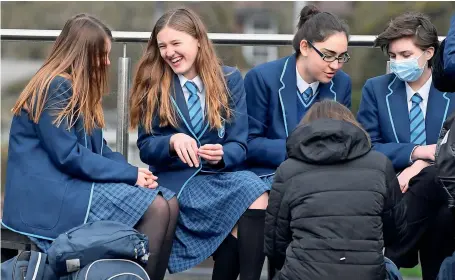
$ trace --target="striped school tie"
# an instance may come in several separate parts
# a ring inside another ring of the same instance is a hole
[[[189,81],[185,82],[185,86],[188,90],[190,94],[187,104],[191,123],[194,132],[197,136],[199,134],[202,128],[203,120],[203,116],[200,99],[198,95],[197,94],[197,87],[193,82]]]
[[[302,93],[301,94],[297,88],[297,94],[299,98],[299,99],[305,107],[309,105],[309,102],[313,94],[313,91],[311,86],[310,86]]]
[[[421,96],[416,92],[411,99],[412,103],[412,107],[409,114],[410,119],[411,143],[419,145],[426,145],[425,119],[422,111],[419,105],[423,100]]]

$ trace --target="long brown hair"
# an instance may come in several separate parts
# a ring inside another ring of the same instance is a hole
[[[105,127],[101,101],[102,97],[107,91],[107,66],[105,62],[107,55],[107,40],[112,40],[112,33],[104,24],[94,17],[84,14],[78,14],[67,21],[63,29],[55,42],[49,55],[42,66],[33,77],[22,92],[11,111],[18,116],[23,108],[28,112],[30,119],[37,123],[45,107],[51,82],[56,76],[65,76],[71,81],[72,89],[72,95],[58,111],[54,124],[60,125],[63,120],[67,120],[69,130],[82,115],[86,132],[90,134],[95,127]]]
[[[371,144],[371,140],[368,134],[357,120],[349,109],[336,101],[328,99],[325,99],[312,105],[301,121],[299,125],[304,125],[316,120],[326,118],[348,122],[352,124],[362,130],[366,136],[370,146]]]
[[[222,119],[229,120],[232,114],[229,105],[230,96],[220,62],[213,46],[208,37],[206,28],[197,14],[186,8],[179,8],[167,12],[158,20],[153,30],[145,52],[140,60],[134,77],[130,100],[130,122],[132,129],[142,124],[148,134],[152,131],[152,121],[159,109],[159,118],[161,127],[170,125],[174,127],[178,126],[177,116],[170,99],[174,72],[161,56],[157,41],[157,35],[163,28],[168,27],[188,34],[197,39],[200,45],[195,61],[196,71],[201,78],[205,88],[206,98],[207,117],[211,128],[222,128]]]

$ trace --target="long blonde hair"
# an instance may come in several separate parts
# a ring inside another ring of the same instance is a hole
[[[170,125],[174,127],[178,126],[177,116],[170,99],[173,82],[174,72],[161,56],[157,41],[157,35],[163,28],[168,27],[188,34],[197,39],[200,45],[195,62],[196,70],[201,78],[205,88],[207,113],[208,122],[211,128],[222,128],[222,119],[229,120],[232,114],[229,108],[230,97],[221,65],[212,43],[208,38],[206,27],[196,13],[186,8],[180,8],[166,12],[157,22],[153,30],[146,49],[139,63],[134,77],[130,100],[130,122],[132,129],[142,124],[148,134],[152,131],[152,122],[159,109],[159,119],[161,127]]]
[[[11,111],[18,116],[23,108],[27,111],[31,120],[37,123],[45,107],[51,82],[58,75],[66,77],[71,81],[72,89],[72,95],[58,111],[54,124],[60,125],[63,120],[67,120],[69,130],[82,115],[86,132],[90,134],[95,127],[104,127],[105,124],[101,101],[103,96],[107,91],[107,66],[104,60],[107,58],[107,40],[112,40],[112,33],[104,24],[94,17],[84,14],[78,14],[67,21],[63,29],[55,42],[49,55],[42,66],[33,77],[22,92]]]

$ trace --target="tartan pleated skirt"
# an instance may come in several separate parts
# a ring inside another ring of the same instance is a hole
[[[208,174],[200,173],[189,181],[181,192],[178,199],[180,210],[179,218],[168,267],[169,273],[177,273],[195,266],[211,256],[235,226],[241,216],[256,199],[265,192],[270,190],[270,186],[262,181],[257,175],[249,171],[239,171],[239,172]]]
[[[86,222],[92,222],[102,220],[106,220],[119,222],[129,226],[134,227],[154,200],[157,195],[162,195],[166,200],[170,200],[175,194],[171,191],[162,187],[158,187],[155,189],[150,189],[137,186],[133,186],[122,183],[94,183],[93,192],[90,208]],[[30,238],[44,253],[48,250],[52,241],[30,237]]]

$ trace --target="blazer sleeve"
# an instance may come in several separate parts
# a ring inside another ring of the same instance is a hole
[[[397,179],[393,166],[387,158],[386,163],[385,174],[387,191],[385,201],[384,211],[382,216],[383,224],[384,242],[386,247],[400,246],[400,242],[406,234],[407,225],[406,220],[406,204]]]
[[[386,155],[392,162],[395,170],[401,170],[407,167],[411,164],[411,155],[416,145],[411,143],[386,143],[382,137],[380,130],[378,108],[378,104],[374,94],[373,87],[371,80],[368,80],[362,90],[362,96],[357,118],[359,122],[364,128],[370,136],[374,149]]]
[[[352,81],[350,77],[348,75],[347,77],[347,85],[346,90],[342,104],[348,108],[351,109],[352,105],[351,103],[352,101]]]
[[[443,54],[444,66],[444,71],[446,75],[451,75],[449,76],[455,77],[455,15],[453,15],[451,19],[451,22],[448,34],[446,38],[445,46]]]
[[[233,107],[231,120],[226,121],[225,126],[225,138],[223,144],[223,163],[220,168],[216,168],[217,171],[221,171],[231,169],[243,163],[246,159],[248,132],[248,120],[245,93],[244,82],[240,72],[237,68],[234,72],[227,74],[227,85],[230,91],[232,109]]]
[[[46,101],[45,107],[36,126],[37,134],[44,148],[50,157],[52,161],[61,171],[77,178],[89,181],[102,182],[117,182],[126,183],[130,185],[135,185],[137,178],[137,168],[125,162],[120,162],[107,158],[88,149],[79,143],[76,134],[76,127],[69,129],[65,118],[59,126],[53,124],[56,114],[69,99],[72,94],[71,83],[67,80],[56,78],[51,83]]]
[[[103,138],[103,144],[102,155],[105,157],[113,160],[119,162],[127,163],[127,161],[126,159],[121,153],[112,151],[112,149],[107,145],[107,141]]]
[[[152,126],[152,133],[147,133],[142,125],[139,126],[138,131],[138,136],[137,145],[140,153],[140,157],[141,161],[148,165],[155,166],[164,165],[170,165],[178,161],[178,156],[170,153],[170,139],[173,134],[171,133],[165,133],[162,128],[159,127],[159,122],[158,117],[155,117]]]
[[[274,178],[274,182],[270,193],[268,206],[266,210],[265,229],[265,240],[264,245],[265,253],[275,268],[279,269],[283,266],[286,256],[286,249],[292,240],[290,225],[291,218],[289,205],[284,199],[286,187],[286,182],[282,179],[284,179],[281,174],[282,167],[278,168]]]
[[[267,125],[267,114],[269,110],[269,90],[265,84],[262,75],[255,69],[250,70],[245,77],[245,87],[247,103],[249,129],[247,158],[250,163],[271,166],[277,168],[286,158],[286,139],[270,139],[266,137]]]

